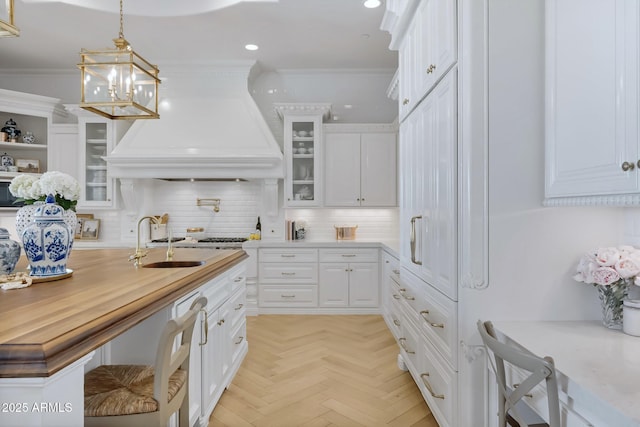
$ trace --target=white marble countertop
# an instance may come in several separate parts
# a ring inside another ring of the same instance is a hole
[[[624,334],[623,331],[607,329],[598,321],[589,322],[583,321],[517,322],[495,321],[495,325],[498,330],[520,345],[528,349],[539,356],[550,356],[554,359],[559,378],[560,387],[582,408],[587,408],[606,422],[605,426],[640,426],[640,338]],[[566,381],[562,381],[562,376],[566,377]]]
[[[380,247],[396,257],[399,255],[399,241],[387,241],[360,239],[352,240],[341,240],[329,239],[325,240],[319,239],[304,239],[302,240],[281,241],[261,240],[253,240],[244,242],[243,248],[279,248],[302,247],[316,247],[320,248],[339,247],[355,248],[360,247]]]

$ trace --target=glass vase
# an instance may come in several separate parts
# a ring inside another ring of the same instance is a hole
[[[596,285],[601,304],[603,325],[611,329],[622,329],[623,311],[623,301],[628,295],[628,283],[622,279],[610,285]]]

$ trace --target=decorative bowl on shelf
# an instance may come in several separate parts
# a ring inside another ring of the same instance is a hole
[[[314,150],[314,148],[312,147],[308,148],[306,149],[308,150],[306,150],[308,154],[313,154]]]
[[[307,148],[306,150],[303,146],[302,148],[298,148],[298,153],[301,154],[305,154],[307,152]]]
[[[308,135],[307,131],[301,130],[297,132],[297,136],[300,137],[306,137]]]

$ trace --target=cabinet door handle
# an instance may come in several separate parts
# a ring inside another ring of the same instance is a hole
[[[442,394],[438,394],[434,393],[432,386],[430,384],[427,379],[431,375],[427,372],[421,374],[421,379],[422,379],[425,386],[429,392],[432,396],[433,397],[439,399],[445,399],[445,396]]]
[[[395,319],[393,319],[393,321],[394,325],[399,326],[401,326],[401,324],[399,320]]]
[[[393,294],[393,298],[397,300],[401,299],[400,298],[400,296],[396,294]]]
[[[200,342],[199,345],[202,346],[206,345],[208,341],[208,314],[206,310],[207,309],[202,308],[199,312],[204,313],[204,334],[203,334],[205,338],[204,342]]]
[[[408,98],[404,98],[402,102],[402,105],[406,105],[410,102]]]
[[[238,341],[237,341],[233,344],[237,345],[241,344],[244,338],[243,336],[239,336],[238,339]]]
[[[635,168],[635,164],[631,162],[625,162],[627,161],[623,162],[621,167],[624,172],[629,171],[634,169]]]
[[[405,293],[406,293],[406,289],[405,288],[401,288],[400,290],[399,288],[399,293],[407,300],[413,301],[414,299],[415,301],[415,297],[410,296],[406,296]]]
[[[416,244],[416,235],[415,224],[416,220],[421,219],[423,219],[421,215],[417,216],[413,216],[410,221],[411,225],[410,234],[410,242],[411,256],[411,260],[414,264],[418,265],[422,265],[421,261],[416,260],[415,256]]]
[[[424,310],[420,312],[420,314],[432,327],[437,328],[443,328],[443,330],[445,326],[444,323],[436,323],[429,320],[426,315],[430,314],[428,310]]]
[[[415,354],[415,351],[411,351],[407,349],[406,344],[406,338],[400,338],[399,341],[400,345],[406,353],[411,354]]]
[[[216,323],[220,326],[221,326],[225,323],[225,319],[222,319]]]
[[[241,309],[243,306],[243,304],[241,303],[237,305],[234,309],[235,311],[236,309],[236,311]]]

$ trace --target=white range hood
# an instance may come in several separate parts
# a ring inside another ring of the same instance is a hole
[[[248,91],[248,76],[253,62],[240,65],[199,67],[197,72],[162,72],[160,120],[137,120],[126,133],[116,147],[106,158],[111,177],[124,179],[154,178],[165,179],[276,179],[284,177],[283,154],[266,122]]]

